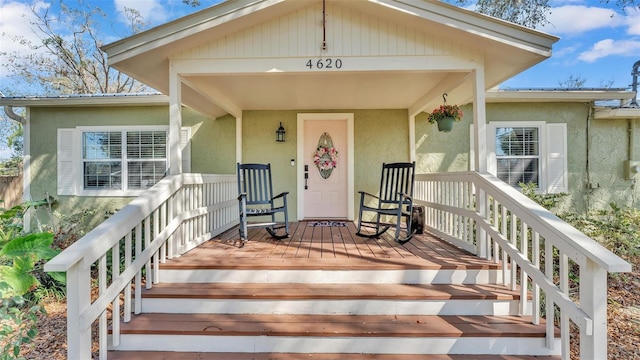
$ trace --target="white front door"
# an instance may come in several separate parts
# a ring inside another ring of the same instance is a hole
[[[299,207],[302,211],[301,219],[347,219],[351,218],[349,211],[352,206],[350,199],[350,176],[352,168],[349,144],[352,124],[346,114],[299,114],[302,135],[298,159],[302,171],[300,181],[302,186]],[[320,161],[314,162],[314,157],[321,157]],[[324,167],[318,165],[325,163]],[[318,152],[319,147],[323,148]]]

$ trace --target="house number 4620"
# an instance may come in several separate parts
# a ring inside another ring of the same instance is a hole
[[[341,59],[325,58],[327,59],[323,59],[315,60],[309,59],[305,65],[310,69],[340,69],[343,65]]]

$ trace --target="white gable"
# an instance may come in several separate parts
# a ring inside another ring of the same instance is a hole
[[[443,36],[417,29],[413,27],[335,4],[329,3],[326,9],[326,51],[322,51],[323,30],[322,23],[323,11],[321,2],[314,2],[309,6],[289,14],[247,28],[174,55],[171,59],[232,59],[269,58],[353,56],[413,56],[452,55],[470,57],[472,52],[468,48]]]

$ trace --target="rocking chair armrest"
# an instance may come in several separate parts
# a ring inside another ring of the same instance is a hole
[[[273,197],[272,200],[278,199],[279,198],[284,197],[289,194],[288,190],[287,192],[283,192]]]
[[[361,198],[365,198],[363,197],[366,196],[372,197],[379,200],[380,198],[377,196],[367,192],[363,191],[357,191],[361,194]]]
[[[412,201],[412,196],[405,193],[399,192],[398,195],[399,195],[404,199]]]
[[[244,198],[248,197],[247,196],[247,193],[242,193],[238,195],[237,200],[240,201]]]

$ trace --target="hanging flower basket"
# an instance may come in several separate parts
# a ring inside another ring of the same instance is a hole
[[[456,121],[455,118],[451,117],[445,117],[438,120],[437,119],[438,130],[442,132],[450,132],[453,128],[454,122]]]
[[[460,108],[456,105],[449,105],[445,103],[431,112],[428,117],[428,122],[433,124],[437,122],[439,131],[446,132],[451,131],[453,127],[453,123],[461,120],[463,113]]]

